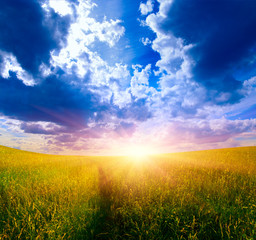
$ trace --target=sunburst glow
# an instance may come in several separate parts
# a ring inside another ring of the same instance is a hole
[[[154,149],[147,146],[143,146],[137,145],[139,146],[132,146],[127,150],[125,155],[129,158],[129,160],[137,163],[141,163],[147,161],[147,160],[150,154],[151,155],[155,153],[152,149]]]

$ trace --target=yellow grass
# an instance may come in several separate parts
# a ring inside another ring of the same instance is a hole
[[[256,147],[248,147],[170,154],[157,155],[148,157],[137,156],[121,157],[95,157],[61,156],[47,155],[27,152],[0,146],[0,239],[256,239]]]

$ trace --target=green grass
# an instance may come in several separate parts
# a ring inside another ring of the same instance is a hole
[[[249,147],[203,151],[152,156],[139,163],[125,157],[88,157],[47,155],[27,152],[0,146],[0,239],[148,239],[256,239],[256,147]]]

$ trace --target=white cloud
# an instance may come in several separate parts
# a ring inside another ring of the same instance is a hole
[[[131,91],[132,95],[136,97],[137,99],[142,98],[144,98],[150,95],[151,96],[153,96],[156,91],[156,89],[152,87],[149,86],[149,78],[151,74],[151,64],[149,64],[144,68],[140,65],[134,65],[133,67],[134,71],[133,76],[131,79]]]
[[[90,66],[91,71],[91,75],[90,82],[88,87],[91,91],[96,92],[100,95],[103,102],[110,102],[113,96],[113,103],[120,108],[124,107],[131,102],[131,96],[129,91],[130,87],[130,83],[131,77],[130,73],[127,67],[127,65],[117,64],[113,66],[108,66],[102,59],[98,57],[98,61],[95,61],[96,58],[94,56],[94,60]]]
[[[98,52],[92,52],[90,49],[93,43],[97,40],[106,43],[109,47],[113,47],[119,40],[122,35],[123,35],[125,30],[123,26],[121,26],[121,21],[112,19],[108,20],[106,18],[101,22],[96,21],[93,17],[90,16],[92,9],[98,5],[89,1],[80,1],[76,8],[77,17],[71,25],[69,31],[67,39],[67,45],[58,52],[53,51],[51,63],[54,67],[58,66],[64,69],[69,74],[76,73],[79,78],[84,78],[87,73],[90,73],[97,78],[96,83],[106,84],[106,81],[101,79],[103,78],[102,72],[94,72],[95,68],[100,69],[97,67],[101,66],[101,68],[107,68],[107,64],[100,58]]]
[[[191,70],[194,64],[193,59],[190,58],[188,52],[194,45],[185,45],[181,38],[177,38],[170,33],[162,32],[161,25],[162,23],[167,17],[168,12],[172,4],[172,0],[157,0],[160,4],[159,8],[159,12],[150,14],[146,19],[147,26],[151,28],[152,31],[156,33],[156,38],[152,41],[151,46],[153,50],[159,53],[160,57],[156,64],[159,69],[153,73],[159,78],[159,88],[152,100],[157,102],[151,102],[150,106],[161,109],[160,111],[166,115],[166,119],[174,118],[177,116],[184,116],[195,115],[198,109],[200,109],[205,101],[206,97],[205,88],[194,82]],[[146,92],[144,85],[139,85],[134,88],[133,92],[142,96],[142,91]],[[148,39],[142,39],[145,45],[149,43]],[[157,112],[161,114],[158,109]]]
[[[152,43],[152,49],[160,54],[160,60],[156,64],[160,69],[160,71],[164,71],[172,75],[176,75],[176,78],[191,78],[192,76],[191,72],[191,68],[194,64],[193,59],[191,59],[187,53],[193,46],[192,44],[188,45],[184,45],[184,43],[182,39],[174,37],[171,33],[167,34],[163,33],[159,27],[159,24],[163,19],[164,14],[160,12],[158,13],[149,15],[146,20],[148,26],[156,33],[157,37]]]
[[[142,38],[141,41],[143,44],[143,45],[147,46],[145,45],[149,45],[153,42],[150,40],[149,39],[149,38],[145,37],[147,38]]]
[[[33,76],[23,69],[17,60],[15,56],[14,56],[10,53],[5,53],[7,52],[0,51],[0,55],[3,59],[2,63],[0,65],[0,75],[4,78],[6,79],[10,77],[10,76],[9,72],[11,71],[16,73],[17,78],[22,81],[25,85],[30,86],[32,86],[36,84],[34,79]]]
[[[50,67],[43,63],[39,66],[39,70],[41,74],[43,77],[47,77],[52,74],[53,74],[53,73]]]
[[[107,43],[112,48],[118,40],[119,41],[120,37],[123,35],[125,30],[123,26],[121,26],[121,20],[117,19],[116,20],[110,19],[109,22],[105,16],[104,21],[100,22],[96,21],[93,17],[89,16],[93,8],[98,6],[90,1],[88,2],[80,1],[80,4],[76,8],[77,13],[78,17],[75,23],[71,26],[71,30],[70,34],[72,34],[75,39],[82,42],[85,46],[88,46],[95,41],[96,37],[99,41]]]
[[[81,82],[73,82],[70,84],[80,84],[82,88],[86,87],[91,91],[101,96],[101,102],[110,102],[112,98],[114,104],[121,108],[132,101],[129,91],[131,76],[126,64],[117,63],[111,66],[100,57],[100,52],[92,50],[97,41],[103,42],[111,48],[118,42],[121,36],[123,36],[125,30],[118,19],[114,20],[112,19],[108,20],[104,17],[103,21],[99,22],[92,16],[91,12],[97,5],[91,1],[80,1],[76,8],[77,17],[73,22],[70,27],[67,39],[67,45],[58,52],[53,51],[52,54],[51,64],[55,67],[59,66],[68,74],[76,74],[81,80]],[[49,73],[43,67],[42,71]]]
[[[153,11],[153,2],[150,0],[149,0],[145,3],[140,3],[140,7],[139,8],[141,12],[142,15],[146,15],[151,12]]]
[[[242,91],[241,89],[241,93],[245,95],[249,95],[256,91],[256,76],[255,76],[251,78],[245,81],[244,80]]]
[[[59,15],[64,16],[72,13],[72,10],[69,3],[67,1],[63,0],[49,0],[49,6],[54,9],[54,11],[58,13]]]
[[[120,109],[126,107],[127,105],[127,104],[131,103],[131,96],[129,88],[127,88],[127,89],[123,91],[119,91],[119,89],[117,86],[116,89],[112,88],[114,90],[114,94],[113,103],[119,107]]]
[[[157,37],[152,43],[152,49],[160,54],[160,60],[155,65],[159,67],[159,71],[155,73],[160,75],[162,71],[166,73],[174,78],[181,80],[192,78],[191,69],[194,63],[187,53],[194,45],[185,45],[182,39],[174,37],[171,33],[166,33],[162,31],[161,26],[162,23],[167,17],[168,12],[172,4],[173,0],[157,0],[160,4],[159,8],[159,12],[150,14],[146,19],[146,23],[151,29],[151,30],[155,32]]]
[[[148,86],[149,85],[149,81],[148,81],[151,71],[151,64],[149,64],[143,69],[141,65],[134,65],[133,67],[134,71],[134,75],[132,79],[132,83],[133,81],[136,82],[138,84],[144,85]]]
[[[157,0],[160,4],[159,8],[159,12],[158,14],[164,17],[166,17],[171,6],[173,2],[173,0]]]
[[[157,13],[153,13],[146,17],[146,23],[152,30],[158,34],[161,33],[163,33],[160,27],[161,24],[164,19],[166,19],[169,10],[172,4],[173,0],[158,0],[159,4],[160,3],[159,7],[159,11]]]
[[[244,82],[243,87],[239,92],[242,96],[246,96],[239,103],[227,106],[210,104],[209,97],[216,95],[213,91],[209,91],[202,85],[194,81],[192,71],[191,71],[195,64],[194,60],[190,56],[189,51],[196,45],[186,45],[182,39],[174,37],[170,32],[164,32],[161,26],[168,16],[169,11],[173,1],[171,0],[158,0],[159,4],[159,12],[148,15],[145,22],[142,22],[152,29],[152,31],[156,33],[156,37],[152,42],[151,46],[153,50],[159,53],[161,59],[155,64],[160,68],[156,71],[154,71],[155,76],[159,77],[159,88],[156,94],[150,100],[150,110],[159,116],[163,116],[166,122],[173,121],[182,118],[186,118],[186,122],[193,118],[200,119],[207,119],[208,122],[226,115],[231,111],[236,115],[244,111],[254,104],[255,100],[255,96],[256,78],[254,77]],[[133,91],[135,95],[146,96],[146,94],[141,94],[146,92],[145,86],[138,85]],[[220,93],[215,99],[215,101],[221,103],[230,98],[229,93]],[[226,126],[231,126],[231,124],[226,124]]]

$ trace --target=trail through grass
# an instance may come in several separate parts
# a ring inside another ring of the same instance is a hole
[[[256,147],[250,147],[170,154],[152,156],[140,163],[125,157],[89,157],[44,155],[16,150],[0,146],[0,239],[170,239],[256,239]]]

